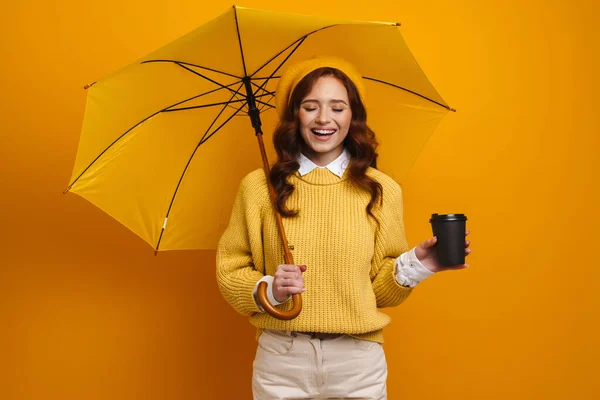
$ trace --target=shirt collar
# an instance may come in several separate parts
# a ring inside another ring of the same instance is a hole
[[[318,166],[308,158],[301,153],[300,154],[298,159],[299,167],[298,171],[301,176],[303,176],[309,173],[316,168],[326,168],[338,177],[342,178],[345,171],[349,163],[350,159],[350,155],[346,149],[344,148],[343,152],[337,158],[327,165],[323,167]]]

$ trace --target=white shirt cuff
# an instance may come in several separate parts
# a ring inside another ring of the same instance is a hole
[[[283,302],[280,302],[275,299],[273,292],[273,286],[274,276],[266,275],[257,282],[254,288],[253,293],[254,299],[256,304],[261,311],[265,311],[258,300],[258,296],[257,294],[259,282],[267,282],[268,286],[267,291],[267,296],[270,303],[275,306],[282,304],[288,301],[292,296],[288,295],[287,299]]]
[[[423,266],[416,256],[415,251],[415,247],[409,251],[402,254],[396,259],[395,266],[395,276],[396,280],[401,286],[410,287],[414,287],[421,281],[434,274],[434,273]]]

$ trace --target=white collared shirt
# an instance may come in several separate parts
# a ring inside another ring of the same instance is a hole
[[[396,259],[394,272],[395,278],[399,285],[407,287],[414,287],[421,281],[435,273],[423,266],[416,256],[414,248],[402,254]],[[305,155],[301,154],[298,159],[299,167],[298,171],[301,176],[306,175],[316,168],[326,168],[341,179],[350,161],[350,153],[344,148],[343,152],[337,158],[327,165],[322,167],[317,165]],[[267,293],[269,300],[273,305],[278,305],[283,303],[276,300],[273,294],[273,286],[274,276],[266,275],[258,281],[254,288],[254,294],[255,302],[262,311],[262,308],[257,299],[257,292],[258,284],[263,281],[267,282],[268,286]],[[291,294],[286,300],[290,300]]]
[[[334,160],[326,166],[321,167],[317,165],[311,160],[303,154],[301,153],[298,160],[299,166],[300,164],[298,171],[301,176],[303,176],[309,173],[316,168],[326,168],[334,174],[341,178],[342,178],[345,171],[349,163],[350,159],[350,155],[348,151],[344,148],[343,152]]]

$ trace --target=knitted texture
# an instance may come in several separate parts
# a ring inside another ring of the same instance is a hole
[[[347,75],[357,88],[361,101],[366,107],[365,98],[365,86],[361,75],[352,64],[342,59],[329,56],[322,56],[305,60],[296,64],[290,65],[283,73],[276,88],[275,103],[277,113],[280,119],[282,118],[290,99],[294,89],[301,80],[312,71],[324,67],[329,67],[337,69]]]
[[[245,177],[241,182],[228,226],[220,240],[217,251],[217,280],[224,298],[240,313],[250,317],[250,322],[259,329],[273,329],[312,332],[343,333],[368,340],[383,342],[383,329],[392,319],[377,308],[399,305],[413,290],[399,285],[394,276],[395,259],[408,249],[403,223],[402,191],[399,185],[380,171],[371,168],[366,173],[383,186],[383,205],[374,207],[373,212],[380,223],[379,227],[365,211],[370,198],[370,193],[356,187],[344,175],[341,179],[326,169],[317,168],[301,178],[297,172],[288,179],[296,188],[287,201],[288,208],[300,211],[296,218],[282,218],[295,264],[308,266],[304,276],[306,291],[302,294],[303,308],[299,316],[289,321],[278,320],[259,310],[253,298],[253,289],[259,279],[265,275],[274,275],[278,265],[284,264],[284,255],[268,193],[266,180],[263,170],[256,170]],[[289,311],[291,301],[276,307]]]

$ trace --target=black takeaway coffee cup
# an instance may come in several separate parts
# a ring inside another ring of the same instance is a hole
[[[432,214],[430,221],[432,227],[433,235],[437,237],[437,242],[435,246],[439,262],[445,266],[461,265],[465,263],[465,245],[466,223],[467,219],[464,214]]]

